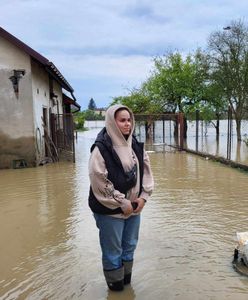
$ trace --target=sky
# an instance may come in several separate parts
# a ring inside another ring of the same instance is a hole
[[[93,98],[98,108],[107,107],[112,101],[114,97],[127,95],[131,89],[137,88],[150,76],[153,66],[153,59],[158,56],[162,56],[169,51],[178,51],[183,54],[192,53],[198,48],[206,49],[208,36],[215,31],[221,30],[235,20],[242,19],[247,25],[248,5],[248,0],[170,0],[74,0],[0,0],[1,13],[0,18],[0,26],[54,63],[73,88],[76,99],[81,106],[81,110],[87,109],[90,99]]]

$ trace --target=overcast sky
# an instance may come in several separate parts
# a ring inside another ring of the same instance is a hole
[[[74,89],[77,100],[83,109],[87,108],[91,96],[98,107],[105,107],[111,102],[113,97],[127,94],[128,89],[139,86],[149,75],[153,65],[152,60],[155,56],[161,56],[167,52],[177,50],[183,53],[193,52],[197,47],[205,48],[209,34],[226,26],[233,20],[241,19],[247,23],[248,9],[248,0],[170,0],[121,0],[0,0],[1,14],[1,22],[0,26],[33,48],[55,64]]]

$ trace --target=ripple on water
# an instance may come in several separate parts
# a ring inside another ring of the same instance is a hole
[[[247,299],[248,281],[235,273],[231,264],[233,250],[236,244],[235,231],[247,231],[248,197],[247,174],[187,154],[171,153],[149,153],[155,180],[155,189],[143,212],[139,244],[136,252],[132,286],[127,288],[124,293],[118,296],[124,299],[200,299],[231,299]],[[87,204],[87,198],[89,186],[87,166],[90,146],[98,130],[92,136],[89,132],[80,134],[77,144],[77,164],[63,163],[44,166],[36,169],[8,170],[1,171],[0,186],[1,190],[0,207],[0,234],[1,238],[0,251],[0,299],[116,299],[115,295],[107,292],[101,268],[101,255],[95,223]]]

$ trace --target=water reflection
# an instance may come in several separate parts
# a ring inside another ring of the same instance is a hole
[[[127,285],[129,286],[126,286],[123,292],[119,293],[114,292],[112,291],[108,291],[108,294],[106,300],[117,300],[115,299],[122,300],[132,300],[137,299],[135,293],[135,292],[132,286],[131,285]]]
[[[247,174],[189,154],[172,151],[161,152],[162,148],[158,145],[150,149],[157,151],[149,153],[155,178],[155,191],[153,197],[147,204],[143,214],[139,245],[136,254],[132,286],[127,287],[123,293],[110,292],[106,287],[101,268],[101,258],[97,232],[92,215],[88,208],[87,199],[89,184],[87,172],[89,149],[99,129],[79,134],[77,145],[77,164],[63,163],[43,166],[35,169],[0,170],[0,299],[128,299],[247,299],[248,287],[248,279],[235,273],[231,265],[233,249],[236,243],[234,238],[236,231],[247,231],[248,197]]]
[[[220,120],[220,134],[218,138],[216,136],[216,130],[212,123],[200,122],[200,126],[198,136],[198,143],[196,137],[196,125],[195,121],[188,121],[187,139],[184,142],[184,146],[190,150],[203,152],[208,154],[215,155],[227,158],[227,132],[228,120]],[[155,143],[165,143],[171,145],[177,145],[178,141],[174,139],[173,130],[173,124],[169,121],[165,121],[163,126],[163,121],[155,121],[155,132],[154,139]],[[237,142],[236,128],[234,125],[231,140],[231,148],[230,150],[231,160],[243,164],[248,165],[248,148],[245,142]],[[145,140],[145,131],[143,125],[137,124],[136,133],[139,138],[143,141]],[[242,122],[242,129],[241,131],[242,139],[245,139],[246,137],[248,122],[244,120]]]

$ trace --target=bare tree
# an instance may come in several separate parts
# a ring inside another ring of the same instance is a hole
[[[241,122],[244,116],[248,106],[248,27],[240,20],[238,21],[232,21],[231,24],[222,30],[212,33],[209,38],[208,43],[209,54],[213,72],[213,79],[222,87],[224,96],[228,102],[232,110],[236,122],[237,134],[237,139],[241,141]]]

